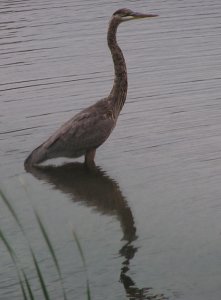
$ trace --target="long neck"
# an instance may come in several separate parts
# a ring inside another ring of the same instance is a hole
[[[120,48],[117,43],[116,37],[117,29],[119,23],[116,19],[112,18],[109,25],[107,37],[108,45],[111,52],[114,65],[115,76],[114,81],[113,87],[110,93],[109,98],[111,99],[112,103],[113,111],[116,117],[118,116],[125,102],[127,93],[127,85],[128,87],[127,78],[127,73],[125,60],[122,52]]]

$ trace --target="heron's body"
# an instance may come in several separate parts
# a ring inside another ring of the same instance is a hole
[[[52,136],[41,145],[33,151],[27,159],[27,161],[35,157],[33,161],[38,161],[35,163],[40,163],[48,159],[63,157],[76,158],[85,155],[87,163],[91,160],[94,152],[109,136],[115,125],[115,121],[109,112],[110,110],[110,103],[105,99],[104,99],[91,106],[83,110],[61,126]]]
[[[122,52],[117,43],[116,38],[117,27],[122,22],[130,19],[139,18],[152,17],[156,15],[146,15],[133,12],[127,9],[121,9],[114,13],[111,19],[109,26],[107,38],[109,47],[112,55],[115,71],[115,77],[113,87],[108,97],[102,99],[93,105],[85,109],[76,115],[64,124],[47,140],[32,152],[25,161],[25,166],[35,165],[52,158],[63,157],[76,158],[84,155],[86,164],[88,165],[93,164],[96,150],[108,138],[115,126],[117,119],[126,99],[127,91],[127,74],[125,61]]]

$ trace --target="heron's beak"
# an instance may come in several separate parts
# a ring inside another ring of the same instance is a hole
[[[146,14],[135,12],[134,11],[131,15],[134,19],[147,18],[156,17],[159,15],[155,14]]]

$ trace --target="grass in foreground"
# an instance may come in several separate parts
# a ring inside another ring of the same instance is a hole
[[[24,300],[33,300],[37,299],[34,294],[31,283],[25,270],[22,266],[20,261],[15,251],[12,246],[8,240],[7,235],[0,229],[0,238],[5,246],[10,256],[17,273],[19,283]],[[15,210],[6,196],[0,188],[0,196],[2,200],[11,214],[21,232],[26,240],[32,260],[33,264],[35,268],[38,280],[40,284],[43,296],[45,300],[51,300],[51,298],[48,290],[48,286],[46,282],[42,273],[40,265],[37,259],[33,248],[32,247],[24,228]],[[59,279],[63,300],[68,300],[67,295],[64,287],[62,275],[60,266],[52,244],[48,234],[42,221],[37,211],[33,207],[34,214],[38,225],[46,244],[56,270]],[[91,295],[88,276],[87,271],[86,263],[83,251],[78,237],[75,231],[72,230],[73,237],[78,249],[83,265],[86,276],[86,288],[87,300],[91,300]]]

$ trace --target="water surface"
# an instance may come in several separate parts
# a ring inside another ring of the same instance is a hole
[[[0,70],[0,95],[1,99],[0,122],[0,173],[1,185],[7,193],[23,222],[41,264],[53,299],[61,299],[57,277],[33,215],[29,199],[38,210],[50,234],[61,264],[65,285],[70,299],[85,299],[85,275],[79,253],[70,233],[73,226],[79,236],[86,258],[93,299],[159,299],[218,300],[221,294],[220,280],[221,276],[220,262],[221,234],[220,220],[221,206],[220,198],[221,192],[221,75],[220,71],[221,49],[221,4],[219,0],[199,1],[145,1],[121,1],[120,5],[115,1],[77,1],[20,0],[0,2]],[[90,172],[86,171],[81,163],[82,159],[56,168],[50,167],[27,174],[23,168],[23,161],[32,149],[37,146],[65,121],[82,109],[108,94],[112,86],[113,68],[109,51],[106,45],[106,31],[110,15],[121,7],[127,7],[137,11],[157,13],[160,17],[150,20],[124,23],[118,30],[118,39],[126,58],[129,81],[128,97],[115,129],[108,141],[98,150],[96,160],[98,168]],[[3,204],[0,202],[0,224],[17,251],[33,282],[34,291],[38,297],[42,297],[28,252],[26,243]],[[2,245],[0,264],[0,300],[22,299],[15,271],[6,250]],[[19,180],[19,175],[26,183],[28,197]]]

